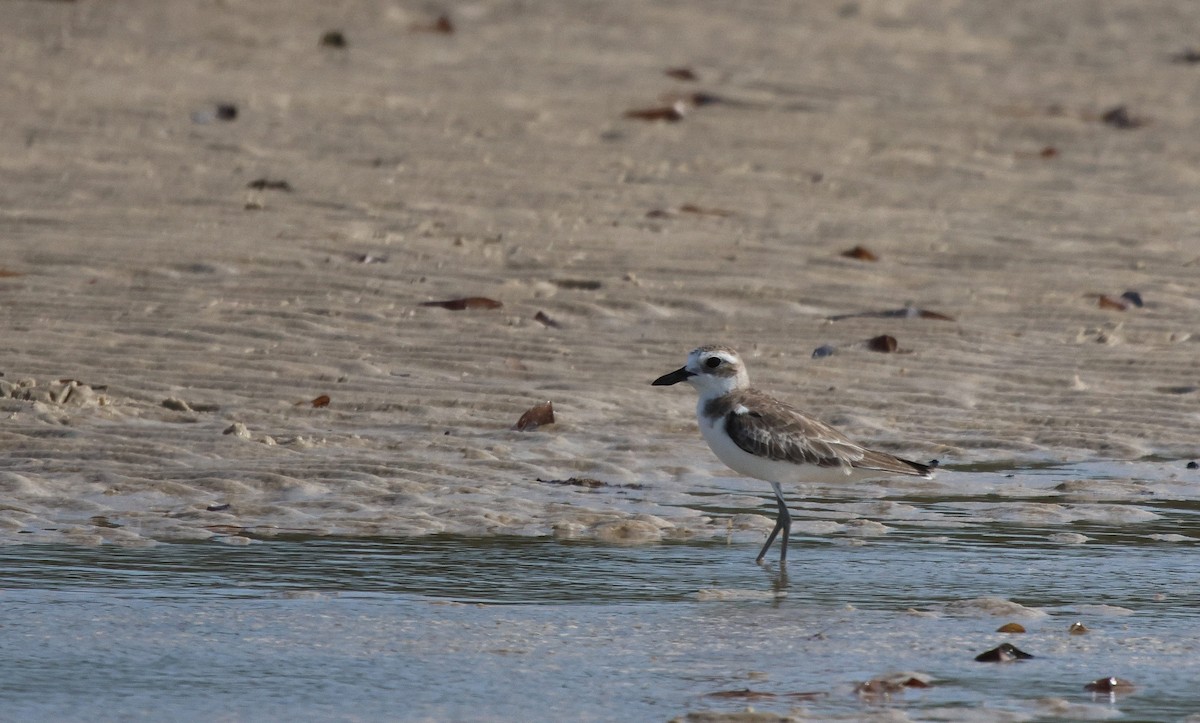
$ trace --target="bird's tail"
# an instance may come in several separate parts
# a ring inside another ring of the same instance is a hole
[[[862,459],[856,462],[853,466],[882,472],[932,478],[936,463],[925,464],[901,458],[885,453],[867,449]]]

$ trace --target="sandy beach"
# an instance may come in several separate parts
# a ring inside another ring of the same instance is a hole
[[[1198,65],[1182,59],[1200,12],[1185,2],[1053,3],[848,2],[727,8],[724,4],[478,3],[456,7],[439,33],[438,12],[404,3],[290,3],[287,10],[248,2],[14,2],[3,5],[3,75],[0,321],[3,337],[3,538],[144,541],[211,535],[214,525],[373,534],[438,532],[598,535],[596,525],[633,518],[616,504],[572,510],[572,493],[536,481],[584,476],[615,485],[685,486],[723,471],[696,439],[689,394],[647,386],[701,343],[723,341],[742,349],[756,383],[872,445],[952,466],[1000,460],[1186,458],[1196,455],[1197,323]],[[552,400],[558,423],[529,433],[510,431],[527,407]],[[913,306],[952,318],[828,319]],[[490,297],[503,307],[453,311],[420,304],[466,297]],[[628,111],[667,108],[681,98],[687,108],[679,121],[626,118]],[[870,352],[861,342],[885,334],[898,340],[897,353]],[[320,44],[329,30],[342,32],[344,48]],[[1145,304],[1115,307],[1132,290]],[[861,245],[876,261],[843,256]]]

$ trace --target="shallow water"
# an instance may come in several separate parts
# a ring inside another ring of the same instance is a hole
[[[0,647],[8,664],[0,686],[3,719],[186,720],[306,719],[311,720],[665,720],[694,711],[772,710],[818,719],[975,720],[1183,719],[1200,710],[1194,683],[1200,671],[1200,566],[1194,565],[1197,504],[1160,481],[1146,483],[1159,494],[1076,503],[1055,499],[1056,514],[1030,514],[1028,494],[1013,499],[991,490],[960,497],[889,496],[883,503],[820,498],[792,504],[804,520],[870,503],[886,523],[887,534],[794,534],[788,574],[752,563],[759,539],[706,540],[634,546],[530,537],[270,538],[239,547],[198,541],[148,547],[24,545],[1,548]],[[1035,491],[1068,472],[1099,485],[1102,468],[1123,468],[1122,479],[1150,480],[1177,463],[1135,466],[1048,467],[1000,476]],[[856,684],[898,670],[932,675],[933,686],[870,699],[855,693]],[[974,663],[973,656],[1006,640],[1036,657],[1011,664]],[[1110,675],[1133,681],[1135,692],[1115,698],[1084,691],[1087,682]],[[1029,629],[1021,636],[994,632],[1011,620]],[[1091,629],[1084,635],[1067,634],[1077,620]]]

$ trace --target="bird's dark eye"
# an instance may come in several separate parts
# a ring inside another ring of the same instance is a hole
[[[707,368],[713,369],[717,368],[722,362],[721,358],[715,357],[711,357],[704,362]]]

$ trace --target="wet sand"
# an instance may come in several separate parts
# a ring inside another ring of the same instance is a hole
[[[733,10],[722,4],[480,3],[453,9],[453,34],[430,32],[437,13],[397,4],[297,2],[281,9],[234,1],[168,5],[146,2],[15,2],[0,7],[5,105],[0,114],[3,177],[0,335],[4,336],[0,537],[5,541],[146,542],[214,537],[233,543],[278,531],[321,534],[516,534],[640,541],[723,534],[732,521],[678,506],[685,491],[738,485],[704,448],[694,428],[691,393],[647,385],[703,342],[738,345],[757,383],[874,446],[947,465],[937,495],[960,485],[953,468],[1007,461],[1162,458],[1188,483],[1184,462],[1195,454],[1200,247],[1195,202],[1200,66],[1172,59],[1192,42],[1200,7],[1168,2],[953,4],[927,2],[761,3]],[[698,91],[716,99],[669,123],[624,117]],[[510,430],[524,410],[551,399],[558,422],[530,433]],[[901,308],[910,304],[954,319],[830,317]],[[450,311],[421,303],[479,295],[504,307]],[[593,495],[538,481],[590,477],[609,485]],[[1097,296],[1139,292],[1143,308],[1101,309]],[[898,339],[898,353],[876,353],[854,345],[883,333]],[[770,521],[748,514],[731,523],[757,537]],[[322,33],[342,30],[347,48],[320,47]],[[870,262],[841,255],[859,244],[879,257]],[[696,82],[666,76],[673,67],[691,68]],[[217,105],[235,105],[236,119],[220,120]],[[1124,104],[1129,127],[1105,112]],[[838,353],[813,360],[813,350],[828,343]]]

